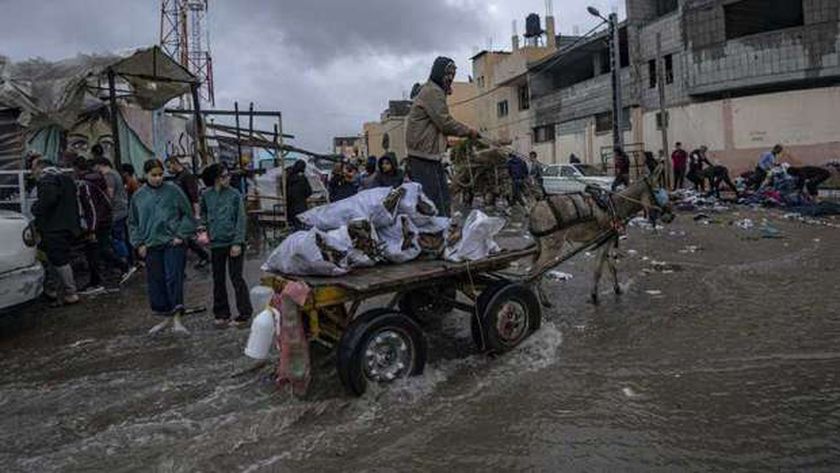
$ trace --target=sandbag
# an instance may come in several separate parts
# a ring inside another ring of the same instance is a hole
[[[380,238],[384,246],[384,253],[385,257],[389,262],[396,263],[404,263],[415,259],[421,254],[421,248],[418,241],[419,233],[416,227],[406,215],[399,215],[394,225],[381,228],[378,232]]]
[[[400,214],[404,214],[409,216],[414,224],[418,226],[422,226],[426,224],[436,217],[438,212],[435,205],[423,192],[421,184],[414,182],[409,182],[402,185],[396,189],[401,189],[404,194],[400,202],[398,210]]]
[[[311,209],[298,215],[298,219],[305,225],[324,231],[334,230],[355,220],[368,220],[376,227],[388,226],[394,223],[402,199],[398,190],[384,187],[361,191],[355,195],[343,200]],[[403,196],[406,191],[402,191]]]
[[[348,256],[337,250],[332,254],[325,253],[322,249],[327,236],[319,231],[313,229],[306,231],[298,231],[288,236],[269,256],[261,268],[263,271],[294,275],[331,276],[339,276],[347,273],[348,269],[338,264]]]
[[[499,252],[500,248],[493,238],[501,231],[505,224],[505,220],[497,217],[490,217],[479,210],[473,210],[468,216],[463,225],[461,232],[461,238],[453,245],[446,248],[444,254],[445,260],[456,262],[475,261]]]

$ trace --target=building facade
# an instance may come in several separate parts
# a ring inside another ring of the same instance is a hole
[[[662,148],[662,123],[667,123],[668,151],[679,140],[688,149],[708,145],[712,158],[738,172],[752,168],[760,153],[781,142],[787,149],[786,161],[799,164],[820,164],[840,156],[840,128],[833,124],[832,113],[840,103],[840,3],[836,0],[626,0],[628,19],[621,25],[623,101],[625,112],[624,141],[630,148],[658,153]],[[567,53],[548,58],[529,70],[536,127],[554,128],[554,140],[547,144],[564,161],[571,152],[591,162],[599,161],[611,145],[611,96],[609,66],[603,67],[604,43],[593,37]],[[659,111],[661,105],[666,111],[664,118]]]
[[[483,51],[472,57],[472,69],[476,92],[475,105],[477,120],[477,129],[483,135],[503,143],[508,143],[519,153],[526,154],[531,150],[535,139],[533,131],[534,111],[531,106],[531,98],[528,80],[528,71],[529,65],[539,61],[557,51],[558,39],[555,33],[554,17],[548,15],[545,20],[545,30],[539,27],[539,17],[533,13],[527,20],[528,28],[523,39],[514,31],[511,51]]]
[[[342,137],[333,137],[333,154],[337,155],[341,155],[348,159],[356,158],[363,155],[363,138],[359,136],[346,136]]]

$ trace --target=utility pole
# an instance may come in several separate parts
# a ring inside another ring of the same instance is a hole
[[[662,46],[661,33],[657,33],[656,39],[657,47],[657,56],[656,60],[657,80],[659,96],[659,108],[661,131],[662,146],[665,170],[665,182],[666,188],[671,189],[672,167],[670,158],[668,134],[669,118],[668,113],[665,107],[665,71],[664,60],[662,54]]]
[[[617,13],[611,13],[608,18],[610,39],[611,67],[611,72],[613,99],[613,141],[615,147],[624,147],[623,132],[622,128],[623,122],[622,91],[620,72],[621,65],[620,58],[620,39]]]

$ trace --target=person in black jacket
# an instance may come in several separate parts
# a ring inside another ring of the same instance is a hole
[[[35,226],[41,237],[39,247],[47,256],[47,278],[44,294],[49,298],[55,299],[57,304],[73,304],[79,302],[72,270],[70,265],[72,244],[81,233],[79,212],[75,184],[70,176],[64,175],[50,160],[38,159],[32,162],[32,173],[36,180],[38,199],[32,206],[32,212],[35,217]]]
[[[305,174],[306,164],[305,160],[298,160],[287,170],[286,185],[287,215],[288,221],[295,230],[303,229],[303,225],[296,216],[308,210],[307,201],[312,194],[312,190],[308,180]]]
[[[108,268],[118,268],[121,272],[121,276],[125,276],[129,270],[129,266],[127,262],[116,255],[113,248],[112,237],[113,213],[112,203],[108,195],[107,183],[103,175],[91,168],[91,163],[82,156],[76,156],[73,161],[73,166],[78,182],[77,186],[83,209],[89,204],[93,207],[91,217],[82,219],[88,223],[83,230],[83,238],[90,277],[88,284],[82,289],[82,293],[92,293],[104,290],[102,274],[100,270],[100,262],[104,260]]]
[[[378,159],[378,169],[374,177],[372,187],[398,187],[404,183],[404,174],[397,166],[395,159],[391,154],[387,154]]]
[[[353,164],[348,162],[344,162],[339,169],[334,169],[333,174],[329,183],[329,196],[331,202],[336,202],[345,199],[354,195],[358,192],[358,184],[356,180],[357,167]]]

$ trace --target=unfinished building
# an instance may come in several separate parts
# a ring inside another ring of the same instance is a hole
[[[788,146],[788,162],[818,164],[840,157],[840,135],[833,113],[840,105],[840,3],[836,0],[626,0],[628,17],[623,27],[629,61],[622,64],[624,103],[629,119],[625,126],[625,144],[657,153],[662,147],[661,124],[666,119],[669,142],[682,141],[688,148],[707,144],[714,158],[737,170],[751,168],[760,152],[778,142]],[[554,127],[553,154],[563,160],[571,153],[596,161],[611,145],[610,78],[601,56],[607,54],[605,42],[594,37],[569,52],[562,52],[531,68],[532,102],[536,112],[535,128]],[[660,104],[660,72],[665,101]],[[664,118],[658,113],[661,105],[667,110]]]

